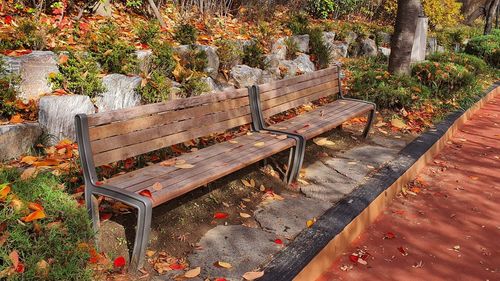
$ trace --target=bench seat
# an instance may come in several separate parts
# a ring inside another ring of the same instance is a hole
[[[306,139],[310,139],[333,129],[345,122],[355,117],[366,114],[373,109],[373,105],[351,100],[337,100],[333,102],[317,108],[313,110],[268,127],[269,129],[295,133],[303,135]]]
[[[108,179],[104,184],[137,193],[147,189],[151,192],[154,207],[229,174],[253,163],[257,162],[295,145],[295,140],[288,138],[284,139],[273,134],[255,132],[248,135],[244,135],[222,143],[216,144],[194,152],[184,154],[174,159],[180,163],[191,164],[193,168],[179,168],[174,165],[165,166],[159,163]],[[152,187],[159,182],[163,188],[156,190]]]

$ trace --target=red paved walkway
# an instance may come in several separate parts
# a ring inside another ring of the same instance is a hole
[[[414,188],[416,195],[408,194],[395,199],[389,208],[351,247],[318,281],[349,280],[483,280],[500,280],[500,96],[497,96],[477,113],[453,138],[432,164],[425,168],[417,179],[423,183],[421,189]],[[359,249],[367,251],[366,265],[352,261],[351,253],[356,253]],[[384,235],[390,237],[392,232],[396,238],[383,239]],[[403,247],[406,256],[398,248]]]

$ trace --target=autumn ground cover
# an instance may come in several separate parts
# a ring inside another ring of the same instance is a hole
[[[290,35],[297,29],[318,28],[336,31],[342,39],[351,29],[367,35],[388,29],[386,20],[369,21],[366,16],[354,15],[341,20],[306,18],[305,23],[286,7],[278,7],[271,16],[253,14],[253,8],[242,8],[233,16],[200,16],[198,11],[183,13],[168,4],[162,11],[166,26],[161,28],[146,17],[118,4],[111,19],[88,14],[81,16],[76,11],[61,13],[64,7],[55,6],[47,11],[35,14],[26,6],[11,5],[12,1],[3,1],[0,11],[0,51],[7,56],[17,56],[39,49],[71,52],[59,54],[60,76],[51,77],[56,95],[81,94],[93,96],[101,89],[96,79],[110,72],[130,74],[134,71],[130,54],[135,50],[152,48],[157,60],[154,64],[155,70],[167,72],[180,83],[201,67],[194,64],[188,67],[180,58],[172,58],[169,44],[190,43],[214,44],[227,47],[228,63],[233,50],[225,39],[240,40],[256,39],[259,44],[250,49],[249,64],[262,62],[250,60],[270,50],[273,38]],[[0,277],[14,280],[42,276],[50,280],[90,279],[131,278],[124,274],[127,241],[120,241],[118,248],[111,243],[98,251],[92,246],[92,237],[83,206],[83,183],[78,162],[77,145],[69,141],[62,141],[52,146],[47,144],[51,136],[43,135],[30,154],[1,165],[0,180],[0,256]],[[498,71],[481,59],[462,54],[447,53],[431,57],[429,62],[415,66],[412,76],[392,77],[387,71],[387,59],[382,57],[342,59],[345,69],[344,87],[349,96],[375,101],[381,113],[375,124],[377,135],[400,135],[411,138],[430,127],[448,112],[470,105],[485,86],[499,77]],[[262,200],[279,200],[279,191],[286,187],[277,179],[284,169],[278,162],[270,159],[270,164],[261,169],[249,168],[159,208],[173,223],[162,230],[164,235],[152,239],[152,250],[148,251],[149,267],[143,276],[156,272],[189,267],[184,256],[195,247],[200,236],[215,225],[223,223],[252,225],[258,223],[248,216]],[[122,172],[144,167],[219,141],[229,140],[236,135],[246,133],[249,128],[241,128],[235,131],[204,138],[199,142],[184,143],[152,154],[102,167],[99,172],[103,179]],[[0,65],[2,91],[0,112],[2,125],[36,120],[36,101],[22,102],[13,95],[16,77],[10,77]],[[99,197],[102,221],[117,221],[125,225],[133,225],[133,217],[128,206]],[[145,102],[156,102],[164,100],[155,89],[163,89],[162,77],[142,73],[141,94]],[[337,151],[360,142],[348,133],[334,132]],[[486,54],[487,62],[494,56],[495,48],[483,49],[473,47],[474,55]],[[366,119],[358,117],[344,127],[356,131]],[[312,109],[312,104],[291,112],[291,116]],[[203,56],[194,52],[188,61],[196,61]],[[445,38],[453,38],[457,31],[451,31]],[[185,89],[195,89],[197,85],[186,85]],[[91,53],[90,59],[79,51]],[[223,63],[221,72],[228,75]],[[316,155],[327,152],[311,151]],[[477,40],[491,42],[491,38]]]

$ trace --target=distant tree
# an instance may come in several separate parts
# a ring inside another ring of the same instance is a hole
[[[422,10],[420,0],[398,0],[397,13],[395,27],[391,42],[391,52],[389,60],[389,65],[388,69],[390,73],[397,74],[409,74],[411,70],[410,68],[411,56],[418,17]]]
[[[488,34],[491,33],[493,23],[493,19],[495,14],[497,11],[500,1],[500,0],[491,0],[489,4],[485,7],[487,7],[485,17],[485,23],[484,34]]]

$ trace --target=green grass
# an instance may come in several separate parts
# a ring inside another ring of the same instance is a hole
[[[59,180],[50,173],[42,173],[31,179],[24,181],[19,179],[19,172],[12,169],[0,170],[0,183],[10,183],[12,189],[4,203],[0,201],[0,224],[5,224],[6,228],[3,233],[9,232],[8,240],[0,249],[0,272],[8,270],[12,265],[8,255],[15,250],[19,253],[20,260],[25,266],[25,273],[14,273],[8,276],[0,276],[1,280],[92,280],[92,272],[86,267],[89,256],[87,251],[77,246],[81,243],[86,243],[92,239],[92,232],[86,210],[78,205],[74,198],[65,192]],[[21,218],[32,212],[27,207],[29,202],[34,202],[43,206],[46,217],[32,222],[22,222]],[[37,263],[43,260],[49,263],[48,275],[44,277],[37,272]],[[17,210],[12,207],[12,202],[15,197],[23,203],[21,208]],[[58,227],[51,227],[50,223],[61,222]]]

